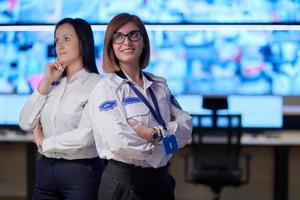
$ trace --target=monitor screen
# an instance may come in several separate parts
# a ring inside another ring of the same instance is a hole
[[[278,129],[282,128],[283,124],[283,98],[280,96],[258,96],[260,95],[253,96],[249,96],[231,95],[227,97],[228,99],[228,109],[218,111],[218,114],[241,114],[242,120],[242,127],[245,129]],[[179,95],[175,97],[183,109],[187,111],[191,114],[212,114],[212,110],[203,109],[202,106],[203,97],[199,95]],[[211,117],[208,121],[204,121],[204,125],[211,126]],[[222,121],[219,122],[222,123]]]
[[[28,95],[1,95],[0,93],[0,126],[14,126],[18,124],[19,116],[21,110],[28,98]]]
[[[242,114],[242,126],[246,128],[273,128],[278,129],[282,128],[283,124],[283,98],[280,96],[228,96],[229,106],[228,113],[233,114]]]
[[[135,0],[90,0],[86,1],[80,0],[28,0],[24,1],[2,0],[0,3],[0,24],[20,24],[24,23],[31,24],[52,24],[65,17],[78,17],[83,18],[94,24],[106,23],[115,15],[122,12],[126,12],[133,13],[139,16],[147,23],[266,23],[281,22],[285,23],[290,22],[298,22],[300,18],[300,2],[296,0],[245,0],[241,1],[227,0],[210,1],[188,0],[153,0],[149,1]]]

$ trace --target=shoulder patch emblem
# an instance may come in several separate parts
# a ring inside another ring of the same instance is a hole
[[[99,105],[100,112],[101,111],[107,111],[111,109],[112,109],[117,106],[117,101],[115,100],[109,100],[111,101],[106,101]]]
[[[141,99],[138,97],[125,97],[123,100],[123,104],[126,105],[130,104],[137,103],[141,102]]]

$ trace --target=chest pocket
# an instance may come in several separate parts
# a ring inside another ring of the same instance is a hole
[[[78,128],[79,124],[83,111],[85,104],[86,106],[87,100],[87,95],[83,94],[82,95],[76,94],[70,94],[69,96],[64,103],[63,109],[66,117],[65,121],[66,120],[67,120],[66,123],[69,123],[70,126],[74,128]]]
[[[148,124],[150,115],[151,114],[149,109],[143,102],[139,102],[137,103],[133,103],[124,105],[127,119],[128,123],[131,124],[138,122],[142,122],[144,124]]]
[[[83,109],[87,102],[87,95],[76,95],[72,94],[67,98],[65,103],[64,104],[65,106],[63,108],[65,113],[71,114],[75,114],[76,113],[81,115]]]

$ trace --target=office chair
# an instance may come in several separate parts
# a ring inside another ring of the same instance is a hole
[[[241,145],[240,141],[242,132],[241,123],[241,115],[234,115],[230,114],[222,115],[217,114],[216,110],[213,110],[213,115],[192,115],[194,124],[191,148],[191,152],[185,156],[185,176],[187,181],[196,184],[203,184],[210,187],[214,194],[214,200],[219,200],[222,189],[225,186],[236,186],[236,187],[249,182],[250,174],[250,162],[251,154],[243,154],[246,162],[246,172],[245,177],[242,173],[242,169],[240,167],[240,158],[241,154],[240,149]],[[217,108],[222,108],[228,106],[224,99],[219,98],[212,104],[205,104],[211,106],[218,105]]]

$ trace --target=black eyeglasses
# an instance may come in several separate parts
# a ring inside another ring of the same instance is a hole
[[[139,30],[136,30],[132,31],[126,34],[126,35],[120,32],[117,32],[113,34],[112,40],[115,44],[119,44],[124,42],[124,41],[127,36],[129,40],[132,41],[136,41],[140,40],[142,36],[142,32]]]

